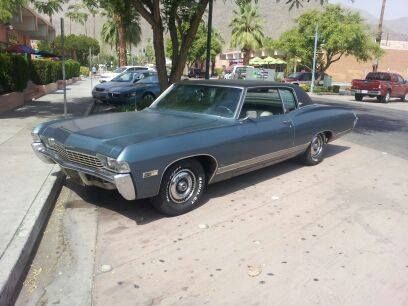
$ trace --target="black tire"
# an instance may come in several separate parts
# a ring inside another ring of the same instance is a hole
[[[364,96],[360,94],[357,94],[356,92],[355,96],[355,100],[358,101],[362,101]]]
[[[381,102],[384,103],[389,103],[390,101],[391,95],[391,91],[389,90],[387,91],[385,96],[381,96]]]
[[[323,160],[326,147],[327,143],[327,139],[325,135],[326,134],[321,133],[314,136],[309,146],[306,151],[305,151],[301,157],[302,162],[309,166],[313,166],[318,164]]]
[[[408,92],[403,96],[401,98],[401,102],[407,102],[408,100]]]
[[[206,186],[206,175],[201,163],[193,159],[188,159],[176,163],[167,169],[162,179],[159,193],[156,197],[152,198],[152,203],[155,209],[168,216],[177,216],[188,212],[200,206],[200,200]]]
[[[143,100],[147,102],[148,103],[150,103],[149,106],[156,98],[153,94],[148,92],[149,93],[145,93],[143,96]]]

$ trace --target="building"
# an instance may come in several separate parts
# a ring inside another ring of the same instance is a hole
[[[45,19],[31,9],[26,7],[21,7],[20,10],[15,13],[10,23],[4,24],[0,24],[0,50],[3,50],[11,45],[18,44],[22,44],[30,46],[32,40],[52,40],[55,36],[55,28]]]
[[[379,71],[386,71],[398,73],[408,80],[408,41],[394,41],[382,40],[381,46],[385,53],[379,62]],[[372,71],[373,61],[363,62],[358,62],[354,57],[346,56],[332,65],[327,72],[327,73],[332,76],[334,82],[350,83],[352,79],[364,79],[368,72]]]

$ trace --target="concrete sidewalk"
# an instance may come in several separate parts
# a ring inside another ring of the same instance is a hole
[[[26,270],[33,249],[55,199],[58,194],[63,178],[57,166],[42,163],[33,153],[31,147],[31,131],[34,126],[42,122],[60,118],[63,114],[63,91],[59,90],[51,94],[46,95],[20,108],[0,114],[0,207],[1,211],[0,218],[0,305],[6,305],[12,301],[18,290],[20,277]],[[91,96],[91,85],[89,80],[83,80],[67,87],[68,112],[70,116],[81,116],[89,113],[93,105],[93,100]]]

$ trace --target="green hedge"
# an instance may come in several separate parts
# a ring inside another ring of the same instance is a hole
[[[31,78],[34,83],[40,85],[45,85],[63,79],[62,72],[62,65],[60,61],[40,60],[33,60],[31,66]],[[79,77],[80,73],[80,65],[78,62],[71,60],[66,60],[65,63],[65,78],[70,79],[74,77]]]
[[[22,92],[26,88],[29,77],[29,65],[28,61],[24,56],[16,55],[4,54],[0,54],[0,92],[10,92],[17,91]]]

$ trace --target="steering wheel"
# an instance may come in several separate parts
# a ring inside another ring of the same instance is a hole
[[[234,113],[231,109],[226,106],[222,105],[220,105],[215,108],[216,112],[217,111],[219,110],[221,114],[222,113],[227,114],[231,116],[231,118],[234,114]]]

